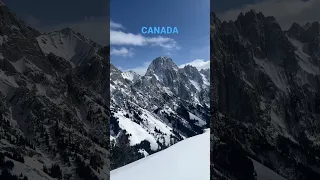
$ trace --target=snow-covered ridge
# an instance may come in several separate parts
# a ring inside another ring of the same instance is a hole
[[[140,75],[133,71],[126,71],[128,72],[123,72],[122,75],[123,78],[128,80],[131,81],[135,81],[139,79],[140,77]]]
[[[97,51],[102,47],[90,40],[86,38],[79,33],[74,32],[71,28],[66,28],[61,30],[47,33],[40,35],[37,39],[39,45],[42,51],[46,54],[52,53],[57,56],[61,57],[67,60],[71,63],[73,67],[77,66],[79,62],[84,59],[89,58],[98,52]]]
[[[177,180],[210,180],[210,132],[208,129],[205,133],[189,138],[178,143],[162,151],[127,165],[117,169],[111,171],[111,180],[126,180],[130,179],[135,180],[170,180],[168,179]]]

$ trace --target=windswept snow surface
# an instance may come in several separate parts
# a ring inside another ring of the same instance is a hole
[[[117,169],[111,171],[111,180],[180,180],[210,180],[210,132],[208,129],[205,133],[189,138],[178,143],[164,150],[132,163]]]
[[[257,180],[287,180],[281,176],[273,171],[267,167],[256,161],[252,159],[251,159],[254,165],[255,170],[257,174]]]

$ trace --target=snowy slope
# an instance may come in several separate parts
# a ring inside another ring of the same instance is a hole
[[[104,58],[108,58],[109,52],[108,47],[102,47],[88,39],[68,28],[59,31],[43,34],[27,25],[5,6],[0,6],[0,29],[2,29],[0,41],[0,159],[10,163],[9,173],[13,175],[22,175],[30,179],[78,179],[86,177],[90,179],[109,179],[109,134],[108,97],[106,93],[109,88],[108,74],[109,64]],[[0,161],[0,179],[4,179],[1,175],[5,167]],[[80,173],[79,168],[86,168],[87,173]],[[94,168],[91,164],[95,161]]]
[[[258,162],[252,159],[251,159],[253,163],[255,170],[257,174],[257,180],[287,180],[281,176],[280,175],[276,173],[272,170]]]
[[[84,37],[80,34],[75,32],[70,28],[66,28],[59,31],[50,32],[39,36],[37,38],[38,43],[42,51],[46,54],[52,53],[57,56],[64,58],[66,60],[70,61],[73,67],[78,65],[81,60],[88,58],[97,52],[98,48],[102,48],[92,41]]]
[[[209,180],[210,176],[210,131],[208,130],[203,134],[195,136],[180,142],[162,151],[130,164],[112,171],[111,172],[111,180],[129,180],[127,179],[136,180],[180,180]]]
[[[135,80],[139,79],[140,76],[136,73],[133,71],[126,71],[128,72],[123,72],[122,74],[123,78],[128,80],[131,81],[137,81]]]

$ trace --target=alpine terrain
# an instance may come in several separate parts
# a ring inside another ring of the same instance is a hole
[[[55,179],[109,179],[110,164],[109,159],[109,90],[110,86],[109,71],[109,48],[99,45],[68,28],[44,34],[28,26],[5,6],[1,4],[0,9],[0,179],[28,179],[32,180]]]
[[[274,17],[266,17],[261,13],[251,10],[239,15],[236,21],[221,22],[215,14],[211,13],[211,105],[213,109],[211,115],[211,179],[236,179],[240,180],[263,179],[311,180],[320,179],[320,55],[320,24],[316,22],[301,25],[294,23],[288,31],[283,31]]]
[[[170,57],[161,56],[154,59],[143,76],[137,74],[132,71],[126,72],[122,72],[118,68],[111,64],[110,71],[110,80],[111,102],[110,107],[111,115],[110,119],[111,159],[111,169],[115,169],[154,153],[164,149],[186,138],[203,133],[205,128],[209,128],[209,112],[210,108],[209,91],[209,69],[199,71],[194,67],[189,65],[179,68]]]
[[[117,169],[110,172],[111,180],[125,180],[129,179],[140,180],[162,180],[166,179],[171,180],[209,180],[210,176],[210,133],[208,129],[205,133],[189,138],[180,142],[162,151]]]

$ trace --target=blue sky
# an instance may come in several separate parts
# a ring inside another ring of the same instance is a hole
[[[109,14],[108,9],[108,2],[105,0],[95,0],[94,3],[89,3],[89,1],[79,0],[54,0],[50,1],[36,0],[29,1],[21,0],[2,0],[6,5],[26,21],[32,21],[32,16],[34,19],[33,25],[49,26],[66,23],[74,22],[83,20],[87,17],[101,17],[105,16]]]
[[[224,1],[218,0],[211,0],[211,11],[218,13],[226,11],[237,8],[241,7],[247,4],[251,4],[258,3],[264,0],[222,0]]]
[[[35,0],[30,1],[20,0],[2,0],[5,4],[23,20],[29,25],[34,28],[41,31],[50,31],[62,29],[68,27],[70,27],[76,31],[80,32],[82,34],[86,37],[102,45],[105,45],[109,43],[109,14],[110,16],[109,8],[109,4],[107,0],[94,0],[94,4],[90,1],[80,0],[55,0],[51,1]]]
[[[208,67],[210,54],[209,49],[209,42],[210,36],[209,27],[210,9],[209,0],[201,0],[197,1],[191,0],[164,0],[160,1],[140,0],[133,1],[121,0],[113,0],[110,2],[111,34],[111,62],[122,70],[134,70],[139,73],[143,73],[152,60],[159,56],[167,56],[172,58],[177,65],[191,63],[199,68]],[[141,29],[144,26],[169,26],[178,28],[180,34],[154,35],[141,35]]]

